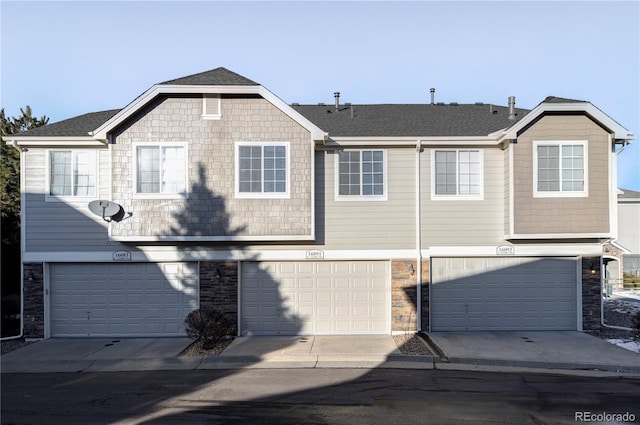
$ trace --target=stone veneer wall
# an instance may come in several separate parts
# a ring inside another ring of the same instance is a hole
[[[430,260],[422,260],[422,271],[421,294],[422,301],[421,322],[421,331],[425,332],[429,331],[429,323],[430,325],[429,316],[429,310],[430,268]]]
[[[44,338],[44,291],[43,268],[43,263],[23,263],[23,280],[24,278],[23,289],[24,306],[23,315],[23,334],[25,338]]]
[[[214,309],[225,313],[228,317],[235,325],[237,330],[238,325],[237,321],[238,315],[238,261],[201,261],[199,267],[200,291],[200,308],[205,309]]]
[[[392,283],[392,315],[391,320],[392,331],[396,331],[413,332],[417,331],[417,294],[416,277],[417,269],[415,260],[393,260],[391,265]],[[425,329],[424,315],[425,309],[427,313],[427,320],[426,324],[428,325],[428,282],[429,272],[428,261],[422,261],[422,301],[423,299],[422,310],[423,329]],[[415,271],[411,274],[411,267]],[[424,291],[427,291],[426,297]],[[427,303],[423,301],[426,299]]]
[[[602,295],[601,280],[601,270],[600,265],[601,261],[601,257],[582,257],[582,320],[583,330],[599,330],[601,327],[601,299]],[[592,267],[595,271],[594,275],[591,273]]]

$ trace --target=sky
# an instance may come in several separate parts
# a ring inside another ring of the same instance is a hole
[[[30,105],[35,116],[47,115],[53,122],[90,112],[124,107],[156,83],[223,66],[257,82],[288,103],[333,103],[333,92],[341,91],[341,101],[357,103],[429,103],[429,88],[436,87],[436,102],[507,104],[508,96],[516,96],[516,107],[532,109],[549,95],[589,101],[640,138],[640,1],[466,1],[410,1],[319,1],[257,2],[187,1],[47,1],[41,2],[0,0],[0,105],[8,116],[20,115],[20,108]],[[640,140],[636,140],[619,155],[618,187],[640,191]]]

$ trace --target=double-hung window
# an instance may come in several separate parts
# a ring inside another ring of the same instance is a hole
[[[480,200],[483,199],[483,159],[482,150],[476,149],[446,149],[440,150],[436,149],[432,151],[432,199],[447,199],[451,200],[458,199]]]
[[[162,144],[138,144],[134,146],[136,166],[135,182],[136,194],[143,197],[183,197],[187,194],[187,148],[185,143],[164,143]]]
[[[386,156],[384,150],[344,150],[338,152],[336,162],[337,162],[336,189],[337,194],[336,199],[341,200],[386,200],[386,167],[385,160]]]
[[[236,142],[236,198],[289,198],[289,142]]]
[[[96,172],[97,168],[96,155],[96,150],[49,150],[48,177],[48,189],[47,198],[73,197],[82,198],[96,198],[97,177]]]
[[[587,190],[587,141],[534,141],[534,197],[583,197],[588,195]]]

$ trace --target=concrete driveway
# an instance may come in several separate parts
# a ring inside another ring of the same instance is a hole
[[[525,332],[437,332],[428,334],[430,339],[446,358],[445,360],[451,364],[483,365],[505,367],[523,367],[574,370],[596,370],[618,372],[640,373],[640,355],[587,334],[574,331],[527,331]],[[441,361],[435,368],[447,368],[446,363]]]
[[[403,356],[391,336],[340,336],[238,337],[220,356],[206,357],[176,357],[192,341],[187,338],[132,338],[114,339],[100,338],[43,340],[2,356],[0,366],[2,372],[32,373],[45,372],[80,372],[147,370],[269,368],[393,368],[501,370],[511,371],[517,368],[546,369],[552,371],[566,370],[577,372],[585,370],[640,374],[640,355],[580,332],[448,332],[429,334],[430,339],[442,356]]]

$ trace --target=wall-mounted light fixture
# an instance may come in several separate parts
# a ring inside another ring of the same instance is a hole
[[[599,262],[599,261],[600,260],[595,258],[591,260],[590,269],[589,271],[591,275],[595,275],[597,271],[596,265],[597,266]]]
[[[415,268],[413,264],[411,263],[410,262],[408,269],[409,272],[412,277],[415,273]]]

